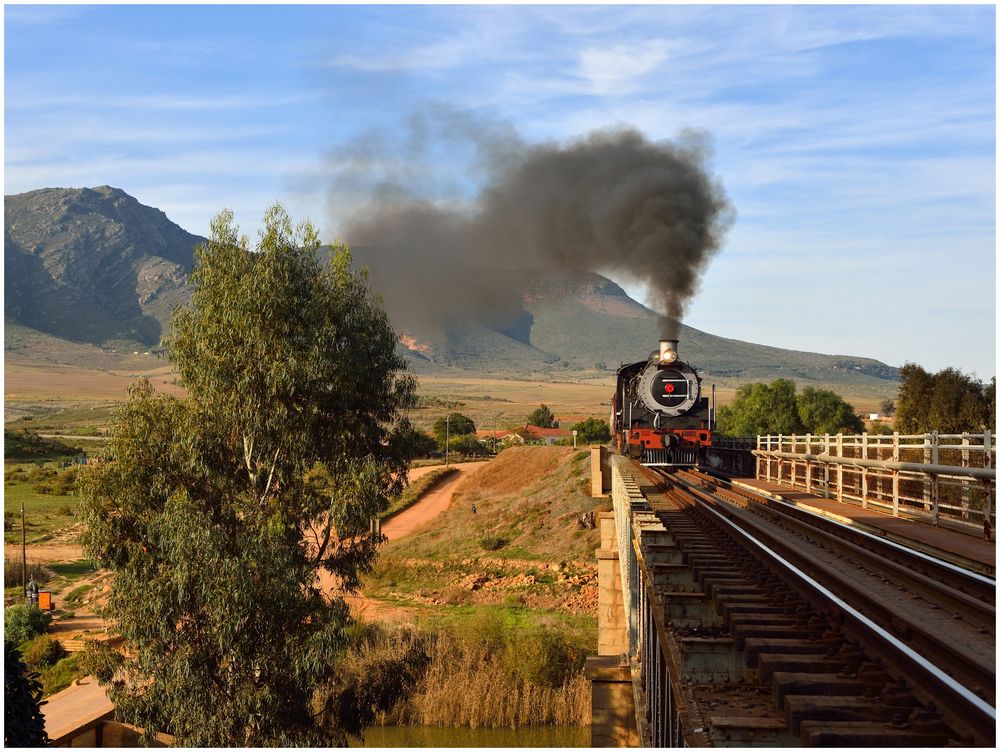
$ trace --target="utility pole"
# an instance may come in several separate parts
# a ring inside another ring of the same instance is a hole
[[[493,417],[494,429],[494,438],[493,451],[495,455],[497,452],[497,417],[495,413]]]
[[[449,449],[450,427],[450,414],[446,414],[446,446],[445,450],[446,468],[449,464]]]
[[[22,497],[20,505],[21,519],[22,543],[22,585],[25,598],[27,598],[27,587],[26,564],[26,550],[25,527],[25,519],[24,502]]]

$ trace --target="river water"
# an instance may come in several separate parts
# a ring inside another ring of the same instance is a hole
[[[514,729],[474,729],[462,727],[401,726],[372,727],[366,731],[364,743],[359,745],[353,738],[348,746],[384,747],[590,747],[590,726],[533,726]]]

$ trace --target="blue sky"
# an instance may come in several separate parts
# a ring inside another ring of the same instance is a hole
[[[5,194],[45,187],[113,185],[160,209],[187,230],[207,235],[210,216],[228,206],[251,237],[267,204],[280,199],[296,217],[310,217],[332,241],[342,218],[364,198],[342,187],[331,201],[330,176],[350,158],[350,144],[372,131],[381,134],[391,154],[411,114],[438,105],[467,114],[480,122],[514,127],[528,141],[569,141],[597,128],[629,123],[653,139],[671,138],[684,128],[705,129],[714,139],[713,167],[735,206],[737,218],[689,310],[686,323],[719,335],[803,350],[871,356],[897,366],[911,360],[933,370],[952,365],[988,378],[996,373],[995,100],[995,7],[979,6],[32,6],[5,6]],[[475,177],[459,155],[419,166],[422,179],[456,198],[475,189]]]

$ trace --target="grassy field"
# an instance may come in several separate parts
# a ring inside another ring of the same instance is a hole
[[[39,481],[20,481],[10,482],[11,468],[24,468],[28,466],[9,463],[5,466],[4,539],[6,544],[21,543],[20,508],[23,501],[25,512],[25,532],[26,542],[30,544],[51,541],[56,534],[75,525],[79,499],[74,492],[59,495],[39,493],[36,489]]]

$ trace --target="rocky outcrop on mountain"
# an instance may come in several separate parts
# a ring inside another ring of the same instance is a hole
[[[148,346],[157,344],[165,332],[173,306],[187,299],[186,279],[193,266],[193,248],[205,239],[189,233],[170,221],[162,211],[143,205],[120,189],[103,186],[91,189],[43,189],[5,197],[5,321],[26,326],[60,338],[99,345],[114,342],[132,342]]]

